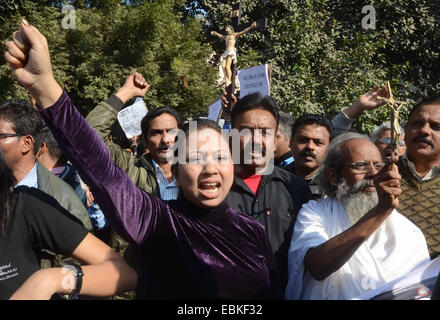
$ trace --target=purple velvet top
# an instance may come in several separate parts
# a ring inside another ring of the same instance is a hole
[[[145,288],[145,298],[154,299],[226,299],[277,298],[281,297],[271,251],[264,228],[257,222],[223,203],[216,208],[207,210],[196,207],[183,198],[172,201],[164,201],[139,189],[123,171],[115,165],[103,141],[88,124],[73,105],[65,91],[53,106],[40,112],[47,125],[51,130],[64,154],[79,171],[82,178],[91,189],[97,202],[115,231],[135,247],[141,268],[140,280]]]

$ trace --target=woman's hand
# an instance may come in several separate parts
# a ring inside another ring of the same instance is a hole
[[[48,45],[46,38],[34,27],[29,24],[26,20],[22,20],[21,30],[14,32],[12,41],[7,42],[6,46],[7,50],[4,55],[6,62],[8,62],[13,72],[17,79],[35,98],[39,107],[47,108],[55,103],[62,94],[62,89],[56,82],[53,76]]]

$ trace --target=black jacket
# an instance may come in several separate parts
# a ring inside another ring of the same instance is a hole
[[[312,194],[312,199],[314,200],[318,200],[322,199],[324,193],[323,191],[318,184],[318,183],[314,177],[305,180],[308,184]],[[288,165],[289,166],[282,167],[282,169],[286,170],[295,175],[296,175],[295,168],[295,163],[293,160],[293,162]]]
[[[311,192],[306,182],[302,179],[278,167],[274,167],[274,171],[269,175],[263,175],[256,194],[255,195],[242,179],[236,174],[233,185],[225,201],[229,206],[235,209],[253,217],[264,226],[276,260],[281,283],[284,289],[287,283],[287,255],[290,244],[294,224],[297,214],[303,203],[308,202],[311,198]]]

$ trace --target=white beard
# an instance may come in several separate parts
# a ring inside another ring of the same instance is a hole
[[[378,204],[378,199],[377,192],[367,193],[361,192],[371,183],[366,180],[355,183],[351,188],[345,179],[342,179],[342,181],[338,186],[335,192],[336,197],[340,202],[344,208],[352,224],[354,224],[368,212]]]
[[[369,186],[370,181],[366,180],[355,183],[352,187],[349,187],[346,180],[342,178],[342,181],[335,192],[336,197],[344,208],[350,221],[354,224],[378,204],[378,197],[377,192],[366,193],[362,192],[365,188]],[[376,237],[386,230],[389,220],[388,216],[387,219],[375,230],[371,236]]]

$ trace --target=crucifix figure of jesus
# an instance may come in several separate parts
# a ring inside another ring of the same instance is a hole
[[[399,112],[402,107],[407,104],[406,102],[398,101],[394,98],[389,82],[387,82],[387,89],[389,97],[384,97],[378,96],[377,99],[384,101],[391,112],[391,144],[394,154],[398,156],[398,143],[402,134],[399,123]]]
[[[243,35],[249,32],[257,27],[257,23],[253,21],[252,25],[239,32],[235,32],[232,26],[228,25],[225,29],[227,34],[225,35],[220,34],[214,31],[211,32],[211,35],[215,36],[225,41],[225,50],[221,57],[221,60],[220,60],[224,76],[226,87],[228,87],[232,82],[232,64],[237,64],[237,58],[236,43],[238,38]]]

